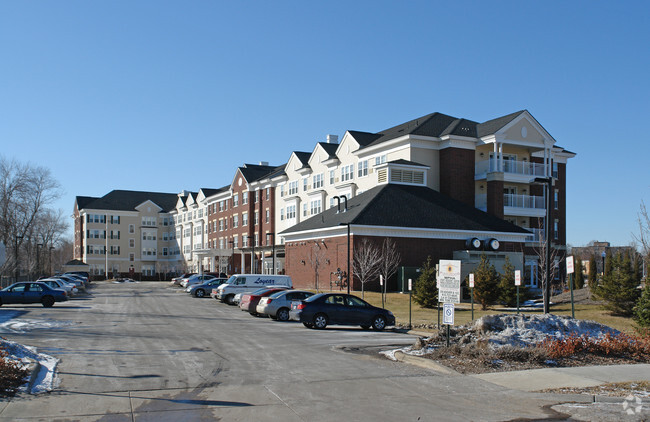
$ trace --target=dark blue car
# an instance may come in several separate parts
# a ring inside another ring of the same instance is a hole
[[[40,303],[45,307],[52,307],[55,302],[64,301],[69,300],[65,291],[51,288],[47,284],[40,282],[18,282],[0,290],[0,307],[4,304],[27,304]]]
[[[337,293],[320,293],[301,301],[294,301],[291,306],[290,318],[303,323],[306,327],[311,328],[323,329],[328,325],[358,325],[365,329],[372,327],[376,330],[382,330],[386,327],[395,325],[395,316],[388,310],[376,307],[353,295]]]

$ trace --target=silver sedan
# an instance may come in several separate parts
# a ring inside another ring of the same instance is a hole
[[[288,290],[275,293],[267,297],[262,297],[256,308],[256,312],[261,316],[266,315],[275,320],[284,321],[289,321],[289,312],[292,301],[297,301],[305,299],[313,295],[314,293],[302,290]]]

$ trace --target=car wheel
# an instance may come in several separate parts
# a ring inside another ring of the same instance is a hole
[[[302,324],[306,327],[311,329],[312,327],[313,329],[313,324],[305,322]]]
[[[234,304],[234,295],[228,295],[224,298],[224,302],[229,305],[233,306]]]
[[[319,329],[323,329],[327,326],[328,322],[327,316],[324,314],[320,313],[316,315],[315,315],[313,319],[313,324],[315,328]]]
[[[51,307],[54,305],[55,301],[53,297],[51,296],[44,296],[41,301],[44,308],[45,307]]]
[[[380,315],[377,315],[373,320],[372,325],[373,329],[380,331],[384,329],[386,326],[386,321],[384,317]]]
[[[280,321],[288,321],[289,319],[289,310],[286,308],[282,308],[278,310],[276,314],[276,318]]]
[[[370,329],[370,325],[361,325],[361,328],[365,330],[366,330]]]
[[[202,289],[197,289],[195,292],[195,296],[198,298],[203,298],[205,295],[205,291]]]

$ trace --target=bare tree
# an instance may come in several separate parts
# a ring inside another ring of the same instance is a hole
[[[640,244],[642,257],[646,271],[650,262],[650,215],[649,215],[644,202],[642,201],[640,206],[640,210],[638,214],[639,234],[632,234],[636,241]]]
[[[365,287],[364,289],[365,283],[371,280],[376,279],[379,274],[381,259],[381,250],[367,238],[363,238],[360,245],[354,248],[353,265],[353,272],[360,280],[362,288],[362,297],[364,297]]]
[[[321,267],[324,263],[326,259],[327,251],[327,245],[323,242],[315,241],[311,249],[307,259],[314,272],[315,289],[318,291],[319,289],[319,272]]]
[[[26,242],[29,246],[28,252],[36,248],[43,238],[35,241],[37,220],[42,216],[46,209],[47,205],[53,203],[60,195],[60,187],[57,181],[53,179],[48,169],[20,163],[14,160],[9,161],[0,156],[0,239],[11,254],[11,258],[6,261],[0,270],[3,274],[17,268],[18,260],[16,254],[16,248],[20,250]],[[11,248],[12,244],[17,247]]]
[[[557,260],[559,253],[558,249],[554,248],[551,241],[546,242],[546,229],[544,226],[544,218],[538,218],[538,227],[541,227],[545,229],[539,231],[539,240],[533,248],[534,251],[538,259],[538,266],[542,279],[542,288],[544,303],[550,303],[550,298],[546,298],[547,292],[546,283],[552,283],[558,273],[559,269],[554,262]],[[547,244],[550,249],[550,258],[549,263],[550,267],[547,273],[546,264]],[[548,274],[548,280],[546,280],[546,274]]]
[[[397,246],[394,240],[390,238],[385,238],[382,244],[379,271],[380,275],[383,276],[384,281],[382,291],[382,295],[385,296],[387,287],[388,280],[396,273],[401,261],[401,255],[397,250]]]

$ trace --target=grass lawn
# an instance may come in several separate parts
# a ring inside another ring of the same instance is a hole
[[[634,321],[630,318],[613,316],[600,305],[576,303],[575,308],[575,317],[578,319],[593,320],[629,334],[635,334]],[[409,294],[387,293],[385,307],[394,313],[398,322],[406,326],[409,322]],[[424,309],[412,301],[411,310],[411,323],[415,325],[426,324],[438,324],[438,309]],[[471,303],[463,303],[456,306],[455,319],[455,325],[462,325],[472,321]],[[482,311],[479,304],[474,303],[474,320],[488,314],[516,313],[516,310],[506,310],[498,308],[492,308]],[[563,303],[551,306],[551,314],[571,316],[571,303]],[[365,292],[364,299],[375,306],[381,307],[382,303],[380,292]],[[360,297],[362,292],[351,292]],[[525,312],[530,314],[543,312],[539,310],[534,312]]]

